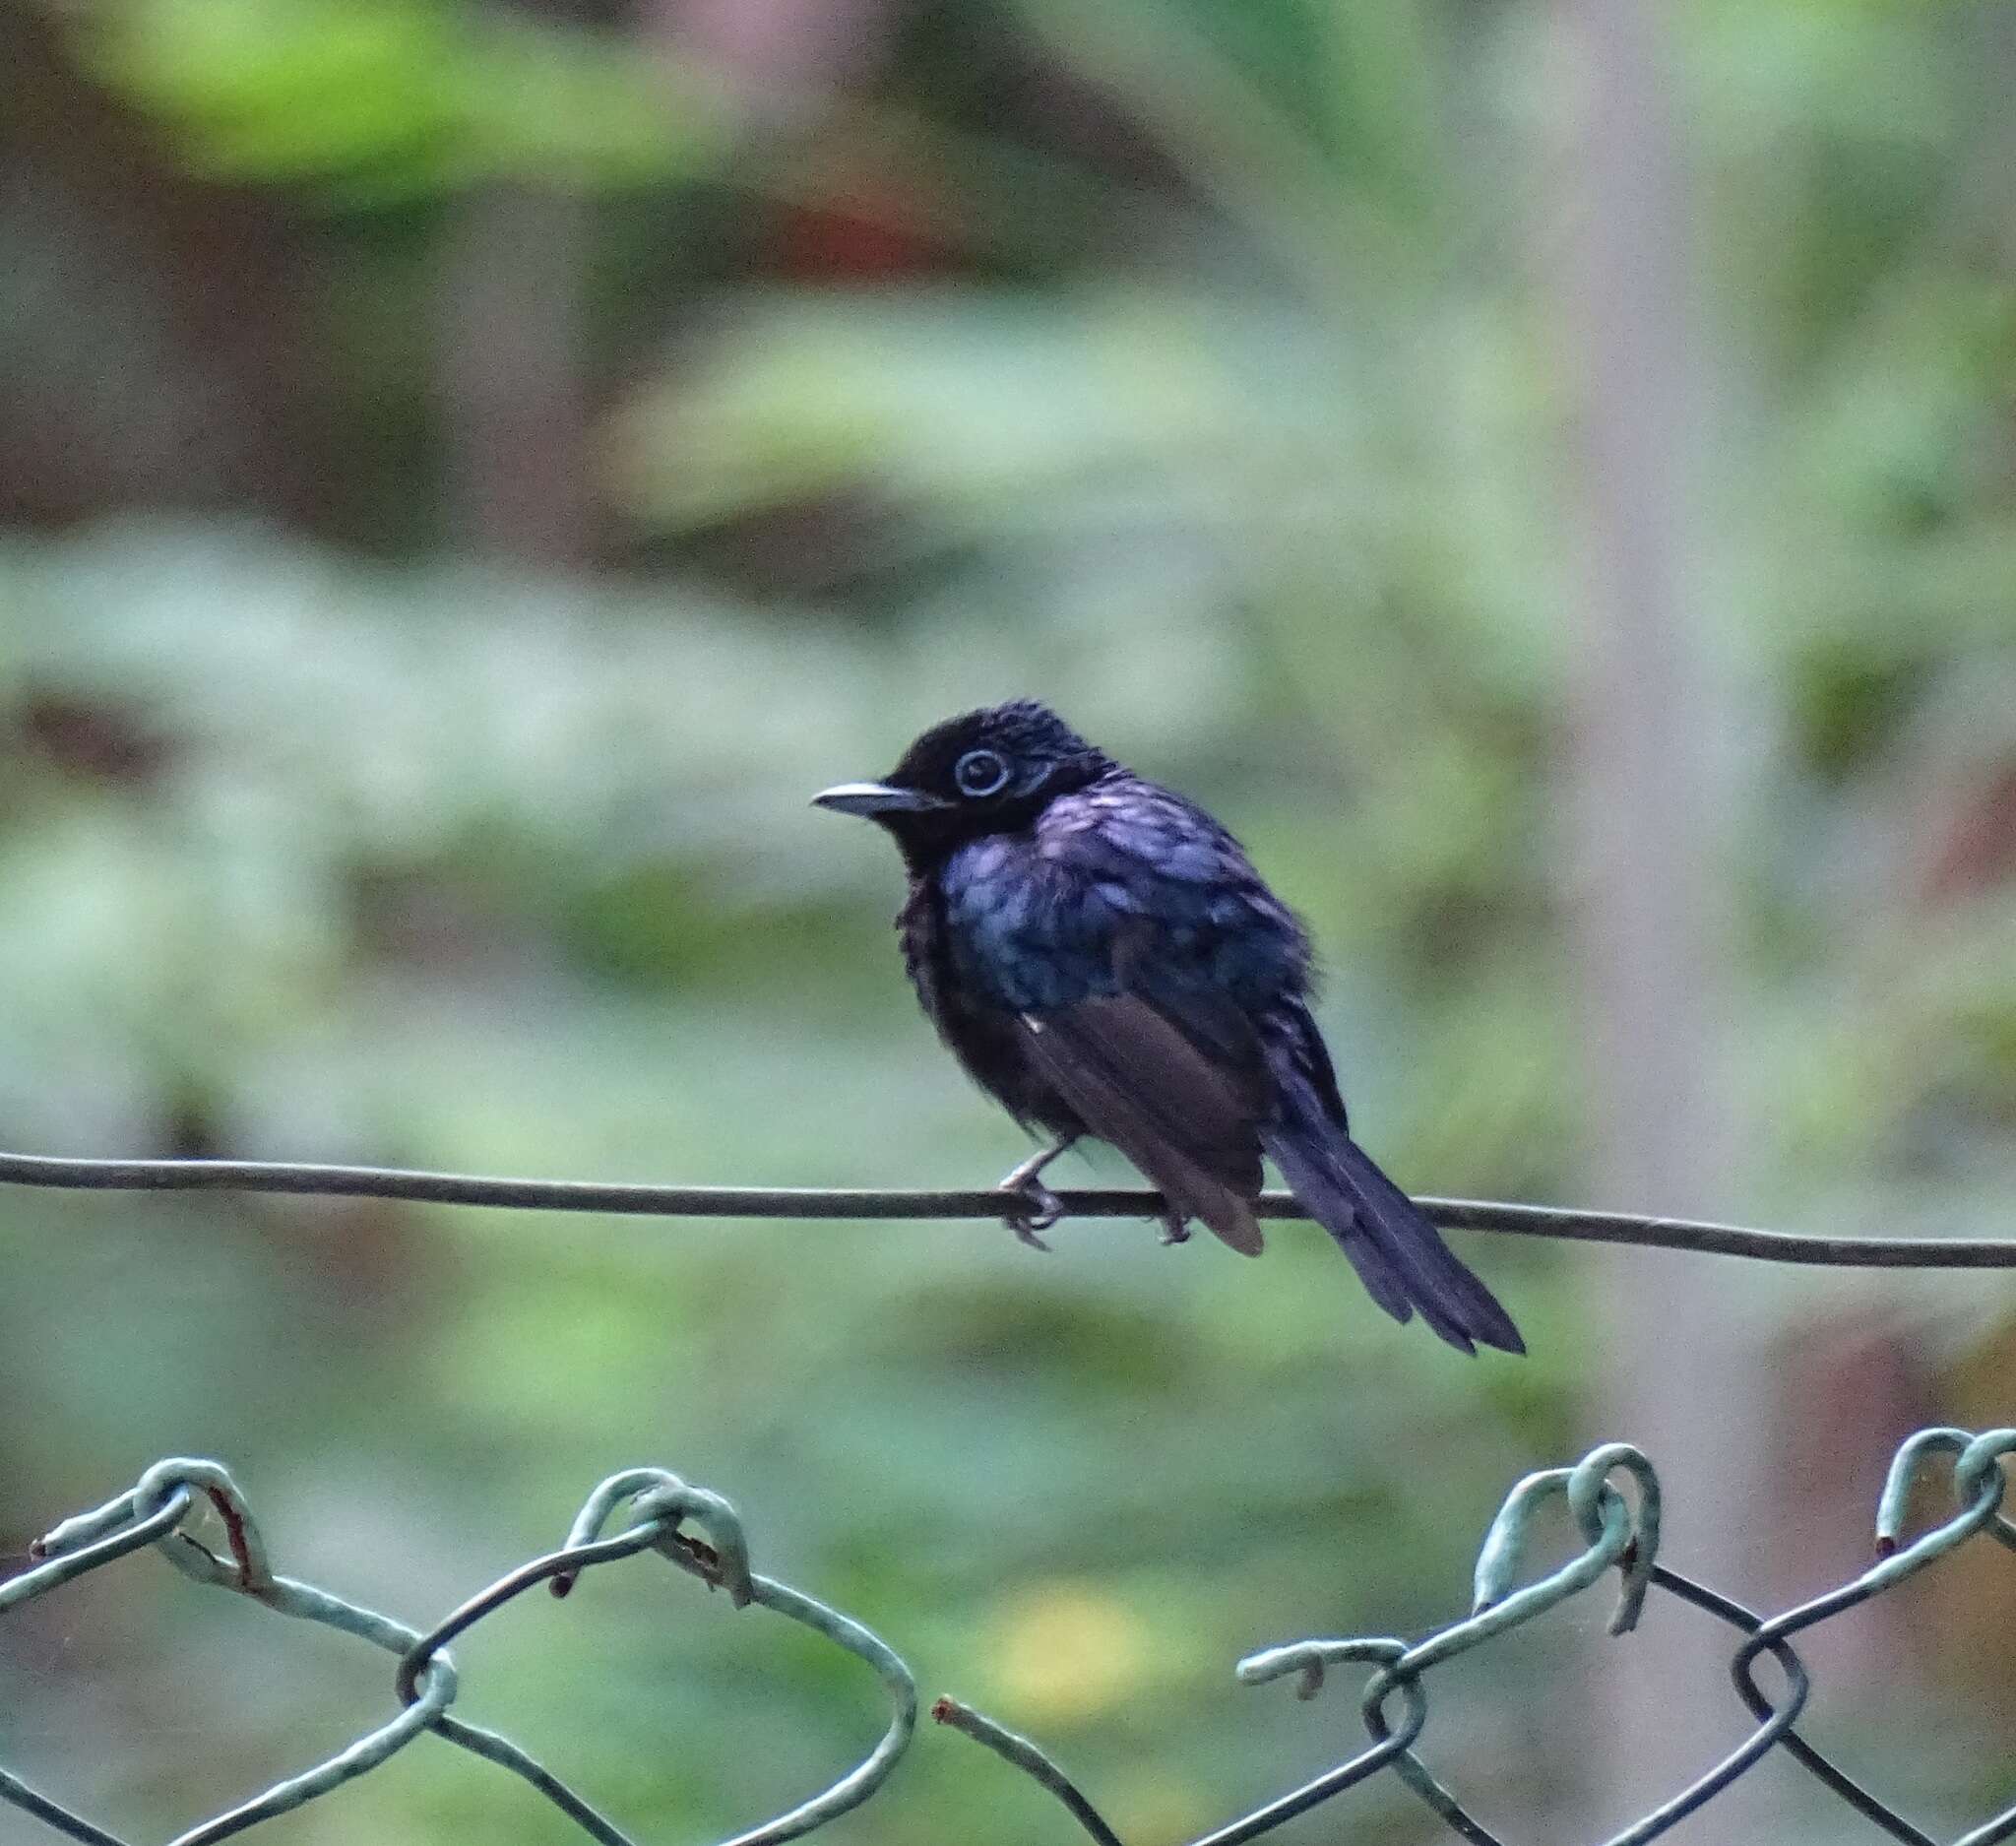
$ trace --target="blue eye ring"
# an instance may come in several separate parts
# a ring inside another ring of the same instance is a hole
[[[953,773],[954,780],[961,793],[971,798],[984,798],[1000,792],[1009,782],[1010,769],[1006,759],[992,749],[978,748],[967,752],[956,761]]]

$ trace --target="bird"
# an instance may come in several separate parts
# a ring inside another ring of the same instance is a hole
[[[1305,926],[1263,881],[1234,836],[1192,800],[1136,773],[1087,740],[1042,702],[1020,699],[957,715],[921,732],[884,779],[832,786],[812,797],[817,807],[871,819],[895,840],[910,885],[896,920],[907,975],[937,1033],[973,1081],[1046,1145],[1000,1182],[1020,1203],[1008,1222],[1036,1247],[1061,1209],[1040,1175],[1080,1139],[1102,1140],[1121,1152],[1163,1193],[1165,1241],[1182,1242],[1195,1219],[1235,1251],[1258,1256],[1264,1243],[1254,1210],[1269,1155],[1302,1206],[1337,1241],[1376,1305],[1402,1323],[1417,1312],[1451,1347],[1525,1352],[1508,1311],[1448,1246],[1431,1221],[1354,1139],[1331,1057],[1311,1011],[1314,964]]]

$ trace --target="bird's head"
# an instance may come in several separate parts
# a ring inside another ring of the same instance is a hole
[[[963,714],[930,728],[913,742],[895,769],[879,781],[842,784],[816,795],[815,805],[873,819],[893,836],[913,871],[930,866],[964,843],[990,833],[1017,831],[1029,825],[1055,796],[1085,786],[1113,765],[1110,760],[1040,702],[1022,700]]]

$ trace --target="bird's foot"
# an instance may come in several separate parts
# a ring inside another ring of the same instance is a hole
[[[1161,1242],[1166,1246],[1183,1243],[1190,1240],[1191,1234],[1187,1223],[1180,1214],[1170,1211],[1163,1215]]]
[[[1019,1164],[1000,1181],[1000,1189],[1028,1208],[1008,1212],[1005,1220],[1018,1239],[1031,1247],[1047,1252],[1052,1247],[1039,1235],[1058,1222],[1063,1215],[1062,1201],[1040,1178],[1046,1166],[1073,1144],[1075,1137],[1066,1137]]]
[[[1035,1249],[1049,1252],[1052,1247],[1040,1234],[1059,1221],[1063,1214],[1062,1203],[1052,1191],[1040,1180],[1032,1178],[1024,1180],[1013,1190],[1018,1199],[1033,1209],[1012,1212],[1007,1219],[1008,1226],[1022,1242]]]

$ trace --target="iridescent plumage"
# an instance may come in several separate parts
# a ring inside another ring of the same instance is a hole
[[[1353,1140],[1329,1055],[1308,1008],[1312,960],[1296,917],[1268,890],[1235,839],[1194,803],[1112,761],[1039,703],[1023,701],[963,715],[922,733],[886,780],[826,791],[821,804],[877,819],[898,842],[912,885],[898,920],[906,966],[923,1008],[972,1078],[1025,1124],[1068,1142],[1086,1133],[1118,1147],[1166,1196],[1172,1236],[1195,1218],[1238,1251],[1259,1254],[1262,1235],[1251,1208],[1271,1155],[1306,1209],[1335,1237],[1378,1305],[1404,1322],[1417,1309],[1452,1346],[1524,1351],[1510,1317],[1422,1214]]]

